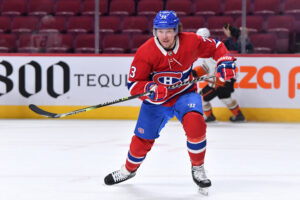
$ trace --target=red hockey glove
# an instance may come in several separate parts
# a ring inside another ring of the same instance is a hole
[[[235,60],[235,58],[231,56],[225,56],[221,58],[220,58],[218,63],[217,66],[217,70],[216,77],[220,77],[218,78],[225,80],[230,80],[231,78],[235,78],[236,74],[236,66],[234,62]]]
[[[146,86],[146,90],[149,91],[151,91],[151,95],[150,93],[149,98],[155,101],[158,101],[163,99],[167,97],[167,94],[168,90],[165,86],[161,85],[159,85],[153,82],[149,82]]]

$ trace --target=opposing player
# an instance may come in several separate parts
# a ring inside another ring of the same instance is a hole
[[[207,177],[204,168],[204,161],[206,150],[206,124],[203,116],[201,95],[197,94],[195,84],[187,85],[174,89],[167,89],[167,86],[172,85],[193,79],[192,72],[192,64],[200,57],[208,58],[211,57],[218,61],[219,71],[224,79],[229,79],[234,77],[234,73],[235,67],[234,62],[235,58],[227,54],[229,53],[224,44],[218,41],[210,40],[205,40],[194,33],[189,33],[181,32],[180,23],[179,19],[174,11],[159,11],[153,22],[153,32],[154,36],[144,43],[137,51],[130,69],[128,81],[128,87],[132,96],[147,91],[152,91],[151,95],[141,98],[142,103],[138,119],[129,149],[125,165],[122,166],[120,170],[115,171],[107,175],[104,180],[105,184],[110,185],[116,184],[127,180],[135,176],[138,169],[148,153],[151,149],[156,139],[160,136],[160,132],[167,122],[174,116],[181,122],[187,138],[187,148],[191,163],[191,170],[193,179],[203,193],[207,195],[207,188],[211,187],[211,182]]]
[[[228,119],[233,122],[238,122],[245,121],[245,117],[242,113],[236,100],[231,97],[231,95],[234,91],[234,83],[236,80],[235,78],[225,81],[219,79],[221,78],[213,78],[206,85],[201,91],[203,98],[203,108],[206,122],[211,122],[216,120],[215,116],[213,115],[212,108],[210,101],[216,97],[216,96],[225,104],[228,109],[232,112],[233,116]],[[215,74],[217,63],[213,58],[207,58],[203,60],[203,65],[194,67],[194,72],[195,72],[194,76],[202,76],[206,74],[210,75]],[[201,28],[197,30],[196,34],[200,36],[205,39],[210,38],[210,31],[206,28]]]

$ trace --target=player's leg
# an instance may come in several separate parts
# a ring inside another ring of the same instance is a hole
[[[145,158],[147,153],[151,150],[151,148],[153,145],[155,140],[143,139],[135,135],[132,138],[125,165],[122,166],[121,169],[114,172],[106,176],[104,180],[105,184],[110,185],[116,184],[122,182],[131,178],[135,176],[137,168],[139,167]]]
[[[230,97],[228,98],[219,99],[227,106],[227,108],[232,112],[233,116],[230,117],[230,121],[235,122],[240,122],[245,121],[245,118],[241,111],[239,106],[236,100],[235,100]]]
[[[202,115],[202,101],[201,96],[195,93],[190,93],[185,95],[184,95],[179,99],[175,105],[175,110],[176,110],[175,114],[177,118],[181,121],[187,137],[187,143],[188,153],[191,161],[192,167],[192,175],[193,179],[197,185],[201,188],[207,188],[211,186],[211,182],[206,176],[204,169],[204,162],[206,150],[206,124],[204,119]]]
[[[207,122],[211,122],[216,120],[215,116],[214,116],[212,111],[212,107],[210,103],[211,100],[217,96],[217,94],[216,90],[208,85],[207,85],[202,89],[201,93],[203,97],[203,108],[205,120]]]
[[[227,107],[232,113],[233,115],[234,116],[230,117],[230,121],[235,122],[245,121],[245,118],[241,111],[239,106],[236,100],[232,99],[231,95],[234,91],[234,84],[235,80],[233,79],[229,80],[231,81],[226,81],[224,87],[221,87],[217,88],[217,93],[219,98]]]
[[[139,168],[143,161],[146,157],[147,154],[151,149],[155,141],[154,139],[150,140],[151,139],[144,139],[134,135],[132,138],[125,165],[128,170],[132,172],[136,171]]]
[[[216,119],[212,111],[212,107],[210,103],[211,102],[203,101],[203,105],[204,117],[206,122],[211,122],[216,121]]]
[[[121,167],[121,169],[111,173],[105,177],[104,181],[106,185],[111,185],[119,183],[127,180],[135,176],[137,170],[142,163],[148,153],[153,145],[156,138],[158,138],[161,130],[172,116],[173,114],[171,108],[157,105],[151,105],[143,103],[140,112],[138,120],[136,126],[135,130],[135,134],[132,138],[125,165]]]

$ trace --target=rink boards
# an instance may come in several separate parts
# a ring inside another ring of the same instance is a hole
[[[28,104],[36,104],[51,112],[62,113],[89,106],[103,103],[129,96],[126,84],[128,73],[134,55],[78,55],[20,54],[2,54],[0,62],[0,118],[42,118],[28,110]],[[251,121],[267,121],[300,122],[300,55],[275,55],[237,55],[237,62],[239,75],[235,86],[236,90],[233,96],[238,102],[247,119]],[[141,101],[136,99],[72,116],[67,118],[90,119],[136,119]],[[220,120],[228,120],[230,113],[218,99],[214,99],[212,103],[216,117]],[[194,65],[202,64],[200,58]]]

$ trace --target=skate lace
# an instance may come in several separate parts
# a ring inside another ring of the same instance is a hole
[[[114,179],[116,182],[124,180],[130,175],[130,172],[127,171],[127,173],[123,167],[122,166],[121,170],[120,170],[113,172],[112,171],[112,175]]]
[[[196,179],[200,181],[208,179],[207,178],[207,177],[203,166],[193,166],[193,175]]]
[[[118,171],[116,171],[112,173],[112,175],[115,181],[120,181],[125,179],[127,177],[121,173],[120,170]]]

